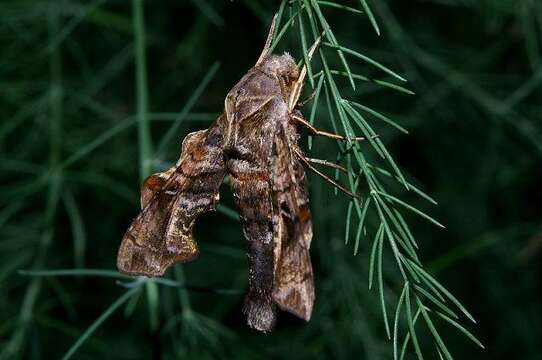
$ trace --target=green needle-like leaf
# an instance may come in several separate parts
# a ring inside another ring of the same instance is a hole
[[[485,349],[484,345],[471,333],[457,322],[452,319],[449,317],[437,311],[436,314],[439,316],[447,322],[459,330],[464,334],[477,345],[481,348]]]
[[[351,12],[358,14],[363,14],[363,11],[347,6],[333,2],[329,1],[326,1],[318,0],[318,4],[321,5],[329,7],[332,7]]]
[[[399,320],[401,312],[403,305],[402,307],[408,288],[408,283],[405,283],[397,304],[394,322],[393,346],[393,348],[394,360],[398,360],[398,338],[399,324]]]
[[[474,318],[457,299],[457,298],[452,295],[448,290],[437,281],[420,266],[414,263],[409,260],[414,269],[418,272],[420,276],[426,279],[433,284],[436,288],[456,305],[473,323],[477,323]]]
[[[400,131],[408,135],[408,131],[398,124],[384,115],[378,112],[358,103],[351,101],[349,101],[350,104],[363,110],[369,113],[385,122],[394,127]]]
[[[409,333],[414,345],[415,351],[417,355],[419,360],[423,360],[424,358],[421,351],[417,337],[414,320],[412,316],[411,304],[410,297],[410,291],[409,284],[407,281],[405,284],[406,291],[405,289],[405,297],[407,317],[408,321]]]
[[[381,251],[382,249],[383,235],[384,233],[382,224],[381,223],[373,241],[369,265],[369,290],[373,289],[372,288],[373,281],[375,269],[375,261],[377,250],[378,248],[379,254],[378,253],[379,260],[383,255]]]
[[[384,293],[384,288],[383,271],[382,267],[383,255],[383,239],[379,240],[378,257],[378,268],[377,268],[379,291],[380,302],[383,318],[388,339],[391,339],[390,327],[388,321],[387,310]]]
[[[323,44],[328,47],[333,48],[345,53],[350,54],[370,64],[401,81],[406,82],[407,80],[398,74],[382,64],[375,60],[365,55],[351,49],[332,43],[324,42]]]
[[[444,229],[444,225],[443,225],[433,218],[412,206],[397,198],[388,194],[380,192],[377,192],[381,195],[403,206],[409,210],[417,214],[433,223],[438,226]]]
[[[371,10],[366,1],[367,0],[360,0],[362,6],[367,14],[372,25],[377,35],[380,35],[380,30],[375,18]]]
[[[367,198],[363,206],[361,214],[359,220],[359,226],[358,224],[359,232],[358,230],[359,234],[361,230],[364,226],[367,213],[371,200],[371,198]],[[354,255],[356,255],[358,251],[360,241],[360,237],[356,236],[354,252]]]
[[[427,311],[425,307],[419,299],[417,297],[416,301],[426,322],[438,345],[443,354],[447,360],[453,360],[453,358],[449,352],[442,339],[431,320]]]

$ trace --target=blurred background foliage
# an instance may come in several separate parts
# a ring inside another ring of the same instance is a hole
[[[119,276],[115,271],[116,251],[126,228],[139,209],[140,149],[137,112],[148,112],[152,139],[156,149],[173,123],[178,125],[147,166],[159,171],[177,160],[181,139],[189,132],[207,127],[221,111],[225,94],[256,61],[278,1],[147,1],[141,13],[143,22],[133,21],[133,2],[116,0],[73,1],[3,0],[0,4],[0,348],[2,358],[50,359],[63,357],[76,342],[83,344],[74,355],[76,359],[191,358],[332,358],[392,359],[392,347],[385,335],[377,294],[367,288],[369,254],[372,238],[362,238],[357,256],[344,243],[348,200],[316,176],[310,176],[314,232],[312,255],[316,280],[317,298],[313,318],[308,324],[282,313],[275,333],[258,335],[247,328],[240,309],[247,282],[245,243],[227,188],[222,193],[221,209],[199,220],[195,232],[202,250],[199,260],[171,270],[166,280],[144,284]],[[404,172],[440,203],[436,208],[407,192],[400,196],[444,223],[448,229],[439,229],[411,215],[407,219],[421,247],[421,260],[467,307],[479,322],[471,329],[488,348],[483,352],[451,328],[441,333],[457,359],[540,359],[542,305],[540,294],[542,231],[541,211],[542,109],[542,3],[535,0],[381,0],[369,2],[383,34],[376,36],[367,17],[326,8],[328,20],[343,44],[351,45],[392,68],[410,81],[405,85],[417,95],[410,96],[365,83],[354,93],[344,83],[343,93],[388,115],[411,132],[409,136],[377,123],[375,127]],[[398,291],[391,253],[385,259],[387,298],[396,303]],[[336,144],[319,138],[310,154],[334,160]],[[278,45],[299,59],[302,55],[295,30]],[[330,129],[327,110],[317,111],[318,127]],[[146,64],[142,62],[136,39],[146,35]],[[136,72],[146,74],[147,86],[136,87]],[[371,75],[374,69],[358,64],[355,72]],[[66,272],[30,273],[18,270],[51,270],[74,269]],[[358,0],[340,2],[360,9]],[[432,346],[420,332],[421,347]],[[99,325],[89,337],[86,331],[93,323]]]

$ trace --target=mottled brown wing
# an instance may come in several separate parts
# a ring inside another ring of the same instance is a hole
[[[143,209],[148,205],[155,194],[163,188],[166,183],[171,177],[175,172],[177,166],[174,166],[169,169],[163,172],[153,174],[146,178],[141,189],[141,194],[140,199],[141,205],[141,209]]]
[[[273,190],[275,231],[274,236],[274,270],[273,299],[280,308],[308,321],[311,317],[315,296],[313,274],[309,250],[312,237],[312,226],[308,195],[306,178],[303,166],[293,153],[290,147],[297,147],[295,142],[297,135],[294,128],[284,128],[276,134],[275,142],[276,154],[273,169]]]
[[[143,210],[134,220],[125,234],[118,252],[117,266],[120,272],[136,275],[161,276],[173,263],[193,260],[199,253],[192,235],[192,229],[197,217],[203,213],[214,209],[219,199],[219,188],[225,175],[224,157],[222,151],[222,116],[214,125],[207,130],[191,133],[184,139],[180,158],[176,165],[165,172],[152,175],[144,182],[141,197]]]

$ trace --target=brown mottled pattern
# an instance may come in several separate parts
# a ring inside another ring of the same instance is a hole
[[[272,169],[275,173],[273,186],[275,214],[274,213],[275,222],[280,230],[275,232],[274,241],[275,265],[273,295],[274,300],[280,308],[308,321],[311,316],[314,300],[314,288],[312,266],[309,251],[312,235],[312,225],[310,212],[308,204],[308,194],[305,173],[300,161],[294,157],[289,148],[298,145],[294,144],[287,144],[288,132],[294,132],[290,135],[297,136],[297,131],[290,126],[286,126],[282,131],[284,135],[275,138],[277,153],[273,158]]]
[[[209,129],[189,134],[183,144],[181,157],[174,167],[165,172],[153,175],[146,180],[142,192],[142,211],[135,219],[123,238],[118,257],[118,269],[124,273],[152,276],[162,275],[169,266],[180,261],[189,261],[197,256],[198,250],[192,236],[192,229],[198,216],[214,208],[218,200],[218,191],[225,174],[229,175],[231,187],[240,216],[244,234],[248,242],[249,288],[244,307],[249,326],[261,331],[269,331],[274,327],[276,306],[306,320],[310,319],[314,301],[313,275],[309,252],[312,235],[312,227],[305,172],[295,153],[301,154],[297,144],[299,136],[292,115],[301,116],[299,111],[288,107],[290,96],[294,96],[293,85],[301,75],[293,59],[289,54],[262,56],[258,62],[232,89],[226,96],[223,115]]]
[[[218,201],[218,191],[225,175],[225,165],[222,149],[221,117],[210,129],[189,134],[183,142],[181,157],[175,166],[163,173],[151,175],[145,182],[142,192],[142,211],[134,220],[124,236],[118,254],[117,265],[120,271],[134,275],[161,276],[169,266],[177,262],[185,262],[194,259],[199,253],[192,236],[192,228],[197,217],[204,212],[214,209]]]

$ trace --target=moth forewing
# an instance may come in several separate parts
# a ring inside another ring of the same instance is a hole
[[[167,181],[173,174],[175,172],[176,166],[174,166],[166,171],[158,173],[151,175],[145,179],[143,185],[141,189],[141,195],[140,200],[142,209],[146,207],[154,195],[160,190],[161,190]]]
[[[290,140],[297,136],[295,128],[290,122],[286,127],[282,127],[275,140],[277,150],[273,170],[273,182],[275,213],[275,224],[278,224],[274,238],[275,256],[273,295],[274,302],[283,310],[287,311],[307,321],[310,319],[314,302],[314,288],[312,266],[309,251],[312,235],[312,227],[305,173],[302,165],[294,154],[294,150],[298,146]]]
[[[192,235],[192,228],[198,216],[214,208],[218,199],[218,190],[225,175],[225,166],[222,151],[222,117],[209,129],[189,134],[184,140],[180,158],[175,167],[163,173],[152,175],[145,181],[142,192],[142,211],[133,221],[123,238],[119,251],[117,261],[118,269],[122,272],[135,275],[162,276],[167,268],[177,262],[184,262],[192,260],[197,256],[198,250]]]
[[[164,237],[168,222],[171,216],[172,209],[176,198],[166,194],[165,189],[171,189],[179,184],[179,174],[174,174],[166,183],[162,189],[156,191],[148,203],[134,220],[124,235],[118,254],[117,261],[117,267],[121,272],[133,275],[161,276],[170,265],[177,261],[182,261],[186,256],[186,254],[175,254],[167,251],[165,244]]]

